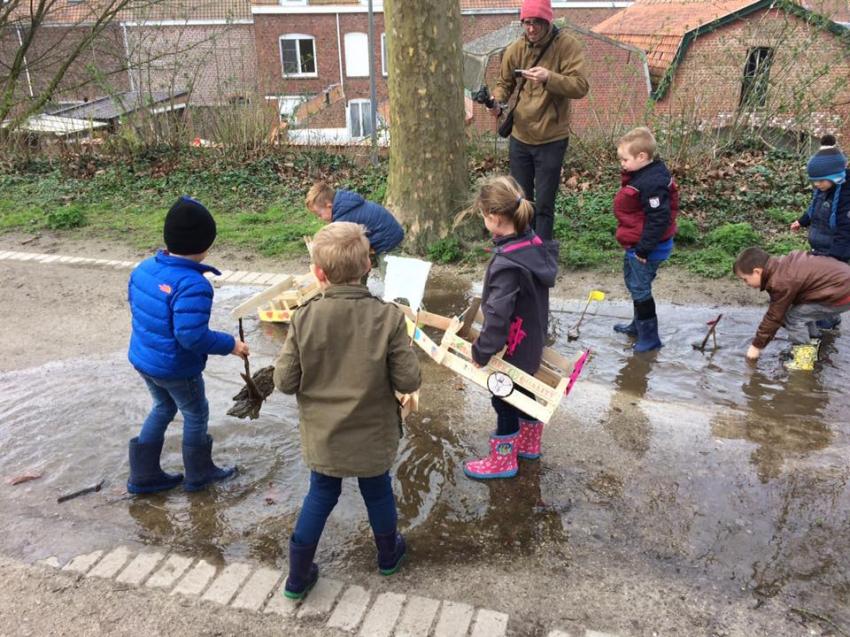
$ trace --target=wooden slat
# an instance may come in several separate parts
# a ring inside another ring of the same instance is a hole
[[[289,287],[294,277],[289,274],[285,279],[263,291],[251,297],[241,304],[232,310],[231,315],[235,318],[242,318],[254,312],[258,307],[279,295],[281,291]]]

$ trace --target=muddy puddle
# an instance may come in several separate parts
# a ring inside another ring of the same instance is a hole
[[[850,469],[850,418],[850,329],[824,337],[819,367],[811,374],[785,372],[776,355],[787,342],[772,343],[755,367],[743,358],[763,308],[660,306],[662,351],[634,357],[626,337],[613,333],[612,325],[630,313],[630,305],[605,301],[585,316],[578,342],[565,338],[583,303],[561,299],[553,303],[553,346],[571,357],[588,346],[594,353],[583,377],[546,431],[543,461],[523,464],[516,480],[479,484],[463,477],[462,460],[482,451],[494,420],[487,396],[436,365],[425,362],[422,410],[408,421],[394,472],[401,524],[410,538],[412,558],[429,563],[496,563],[521,555],[527,565],[554,573],[577,562],[592,563],[606,552],[638,566],[707,578],[715,588],[750,591],[758,597],[784,592],[819,602],[815,605],[841,618],[850,586]],[[104,541],[150,543],[218,561],[242,559],[284,565],[288,537],[306,489],[308,471],[300,458],[295,399],[274,392],[255,421],[241,421],[224,415],[241,385],[239,359],[211,357],[206,374],[215,459],[239,464],[239,477],[201,494],[170,493],[141,498],[126,497],[126,441],[136,434],[150,403],[142,383],[120,351],[111,356],[63,361],[0,375],[0,464],[4,478],[35,468],[44,475],[40,480],[0,490],[6,532],[0,547],[26,558],[43,558],[45,538],[57,539],[51,527],[89,530]],[[375,559],[365,511],[354,481],[348,481],[319,548],[319,559],[330,569],[363,568]],[[474,291],[452,277],[432,277],[425,305],[441,314],[461,313]],[[249,319],[244,323],[255,369],[271,363],[285,336],[285,329]],[[236,331],[228,312],[253,290],[226,286],[218,290],[213,326]],[[167,435],[162,467],[180,468],[179,421]],[[706,322],[722,312],[717,349],[693,350],[706,332]],[[104,480],[104,491],[57,505],[56,496]],[[86,545],[86,540],[71,534],[61,537],[67,555]]]

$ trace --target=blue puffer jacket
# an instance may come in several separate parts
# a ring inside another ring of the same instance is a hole
[[[850,182],[850,171],[846,172],[847,177],[843,183],[837,184],[824,193],[815,188],[809,209],[798,220],[801,226],[808,227],[809,241],[812,253],[821,256],[830,256],[846,262],[850,259]]]
[[[332,210],[332,220],[350,222],[361,224],[367,228],[371,248],[378,254],[389,252],[400,244],[404,237],[404,232],[402,227],[389,211],[377,204],[366,200],[358,194],[350,191],[338,190],[335,195]]]
[[[205,271],[220,274],[216,268],[160,251],[155,255],[140,263],[131,274],[128,286],[128,295],[132,316],[132,329],[128,357],[133,367],[150,376],[166,379],[189,378],[199,374],[204,370],[208,354],[228,355],[235,347],[235,338],[227,333],[210,330],[208,325],[213,299],[213,286],[204,276]]]

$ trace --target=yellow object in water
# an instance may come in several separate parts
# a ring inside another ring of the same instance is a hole
[[[604,300],[605,296],[605,292],[598,290],[592,290],[589,294],[588,301],[593,301],[591,300],[600,301]]]
[[[792,358],[785,365],[786,369],[794,371],[812,371],[818,356],[818,342],[813,343],[794,345],[791,350]]]

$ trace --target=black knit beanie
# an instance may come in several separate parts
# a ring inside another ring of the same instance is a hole
[[[185,195],[179,198],[172,206],[165,218],[163,234],[165,244],[169,252],[178,255],[190,255],[201,254],[210,248],[216,237],[216,224],[210,212],[199,202]]]

